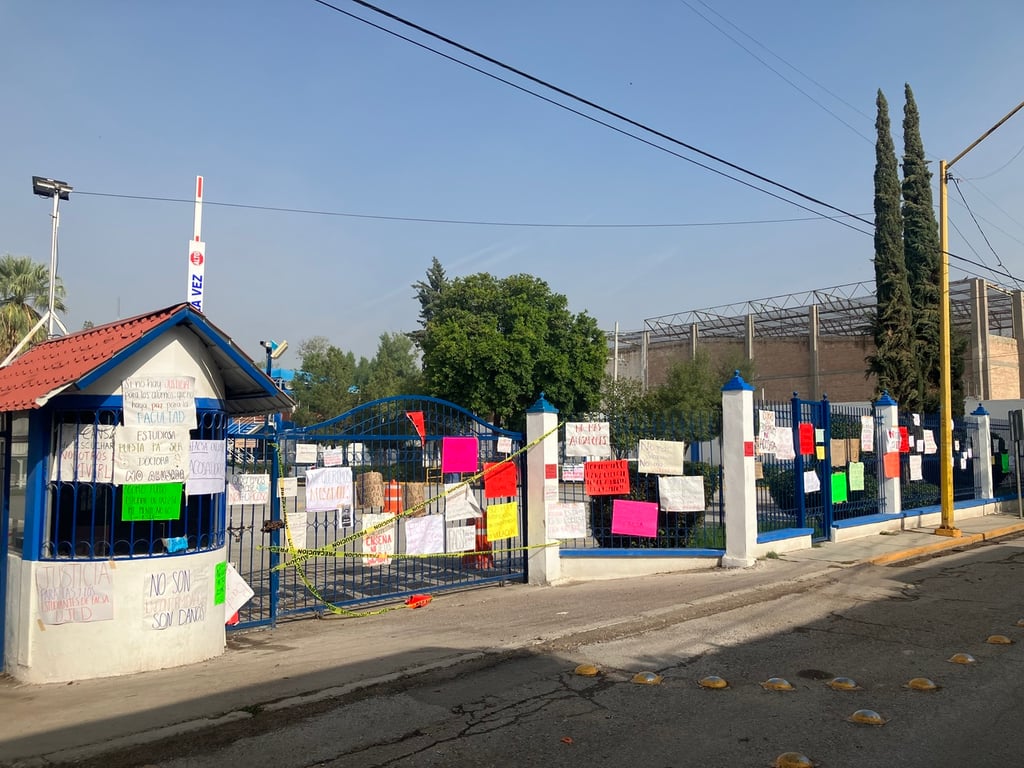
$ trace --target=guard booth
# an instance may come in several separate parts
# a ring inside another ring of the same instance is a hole
[[[3,506],[0,518],[0,643],[4,671],[25,682],[44,683],[125,674],[193,663],[221,654],[225,646],[225,613],[233,572],[225,561],[225,439],[228,417],[289,411],[295,404],[231,339],[188,304],[181,304],[39,343],[0,371],[0,452]]]

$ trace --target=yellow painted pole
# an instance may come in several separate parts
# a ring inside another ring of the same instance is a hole
[[[953,455],[951,399],[951,328],[949,288],[948,221],[947,165],[945,160],[939,160],[939,190],[940,278],[940,478],[941,524],[935,533],[958,538],[962,532],[955,527],[953,509],[953,489],[952,466]]]
[[[948,217],[947,179],[949,168],[991,134],[1024,106],[1023,101],[950,161],[939,160],[939,217],[941,262],[940,289],[940,479],[941,523],[935,532],[940,535],[955,537],[961,536],[962,532],[955,527],[953,505],[953,488],[952,475],[953,461],[951,391],[951,328],[949,286]]]

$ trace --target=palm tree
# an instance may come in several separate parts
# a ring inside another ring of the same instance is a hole
[[[47,267],[34,261],[29,257],[18,257],[7,254],[0,258],[0,359],[6,356],[28,333],[44,313],[49,301],[49,271]],[[55,296],[54,307],[58,312],[67,310],[63,302],[65,291],[59,276],[55,284]],[[48,333],[46,327],[41,327],[33,337],[32,342],[44,341]]]

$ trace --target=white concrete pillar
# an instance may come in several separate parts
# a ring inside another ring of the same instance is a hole
[[[753,387],[742,379],[738,370],[722,389],[722,453],[724,484],[724,511],[726,534],[726,552],[722,559],[722,566],[730,568],[753,566],[757,560],[754,556],[757,540],[757,520],[754,443]]]
[[[547,536],[547,490],[553,487],[555,499],[558,491],[558,410],[541,394],[535,404],[528,409],[526,416],[526,444],[541,440],[526,452],[527,508],[527,530],[526,543],[528,583],[534,585],[548,585],[561,579],[560,553],[557,541]]]
[[[973,460],[975,492],[980,499],[990,499],[994,497],[992,470],[992,452],[990,422],[990,415],[980,402],[978,406],[966,419],[968,432],[973,450]]]
[[[897,514],[902,511],[901,492],[901,480],[899,476],[891,479],[886,479],[883,466],[886,443],[886,436],[889,430],[898,430],[899,425],[898,412],[898,404],[887,392],[883,392],[882,396],[874,403],[875,415],[881,419],[878,432],[875,436],[875,445],[877,458],[877,476],[879,491],[879,501],[882,505],[886,514]]]

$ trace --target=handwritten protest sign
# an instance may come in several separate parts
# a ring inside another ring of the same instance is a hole
[[[270,500],[270,474],[246,474],[233,476],[227,484],[227,505],[260,504],[267,504]]]
[[[190,440],[190,448],[189,473],[186,489],[188,496],[208,494],[223,493],[225,489],[225,473],[226,452],[224,440]]]
[[[705,507],[704,476],[675,476],[675,477],[659,477],[659,491],[660,505],[663,510],[677,512],[704,511]]]
[[[486,510],[487,541],[491,542],[518,537],[518,507],[516,502],[489,505]]]
[[[649,537],[657,537],[657,529],[658,505],[654,503],[616,499],[613,501],[612,524],[612,533],[632,536]]]
[[[448,522],[481,517],[482,511],[471,489],[468,484],[447,484],[445,488],[445,517]]]
[[[342,466],[344,463],[346,451],[342,448],[335,448],[331,449],[325,449],[322,455],[324,467],[333,467]]]
[[[195,403],[195,378],[191,376],[169,375],[150,375],[127,378],[122,381],[123,424],[127,426],[147,426],[182,427],[194,430],[197,425]]]
[[[39,563],[35,570],[35,583],[38,600],[39,618],[46,625],[56,625],[70,623],[86,623],[113,619],[113,571],[106,561],[77,563],[65,562]]]
[[[608,422],[566,422],[565,430],[564,456],[574,456],[600,458],[611,458],[610,426]]]
[[[162,483],[160,484],[126,485],[122,489],[122,520],[126,522],[134,521],[179,520],[181,515],[182,483]]]
[[[112,483],[115,427],[111,425],[83,424],[79,425],[63,424],[59,428],[60,452],[51,465],[51,481]]]
[[[442,441],[442,448],[441,469],[442,473],[473,473],[477,472],[479,451],[477,437],[444,437]]]
[[[628,462],[624,460],[614,460],[612,461],[589,461],[584,464],[585,492],[590,496],[603,495],[615,495],[629,493],[629,477]]]
[[[662,475],[682,475],[684,458],[685,446],[682,441],[671,441],[639,439],[638,444],[638,472]]]
[[[461,552],[474,550],[475,544],[475,525],[462,525],[447,528],[446,532],[447,536],[447,546],[446,551],[451,552]]]
[[[815,430],[813,424],[809,423],[800,423],[798,427],[799,443],[799,451],[801,455],[813,455],[815,452]]]
[[[562,502],[549,504],[547,508],[547,533],[549,539],[567,539],[582,538],[586,536],[586,505],[581,502]]]
[[[164,631],[204,622],[208,619],[208,607],[214,603],[208,567],[181,564],[189,558],[173,558],[179,562],[174,566],[147,573],[143,578],[142,622],[146,629]],[[214,582],[217,574],[214,567]]]
[[[298,477],[283,477],[278,479],[278,498],[296,498],[298,493]]]
[[[566,463],[561,466],[562,480],[565,482],[584,482],[584,463]]]
[[[305,465],[316,464],[318,460],[318,448],[316,443],[296,443],[295,448],[295,463]]]
[[[115,428],[113,482],[118,485],[175,482],[187,482],[189,475],[190,438],[188,427],[170,426],[144,427],[140,426],[120,426]]]
[[[405,526],[406,554],[424,555],[444,552],[445,538],[445,531],[444,518],[439,515],[430,515],[422,517],[406,519]]]
[[[327,467],[316,469],[308,469],[306,474],[305,502],[307,511],[330,511],[341,507],[353,505],[353,484],[351,467]]]
[[[863,491],[865,487],[864,476],[864,464],[861,462],[851,462],[848,466],[848,482],[850,491]]]
[[[240,608],[254,596],[254,591],[237,571],[232,563],[228,562],[226,571],[225,586],[225,617],[229,618],[238,612]]]
[[[367,555],[361,560],[366,566],[385,565],[390,562],[390,556],[395,553],[395,527],[393,522],[378,528],[377,526],[387,521],[395,521],[395,516],[391,514],[365,513],[362,517],[362,523],[365,531],[362,537],[362,552]]]
[[[511,460],[506,462],[484,464],[484,494],[486,499],[510,497],[517,495],[517,482],[518,478],[516,466]]]

